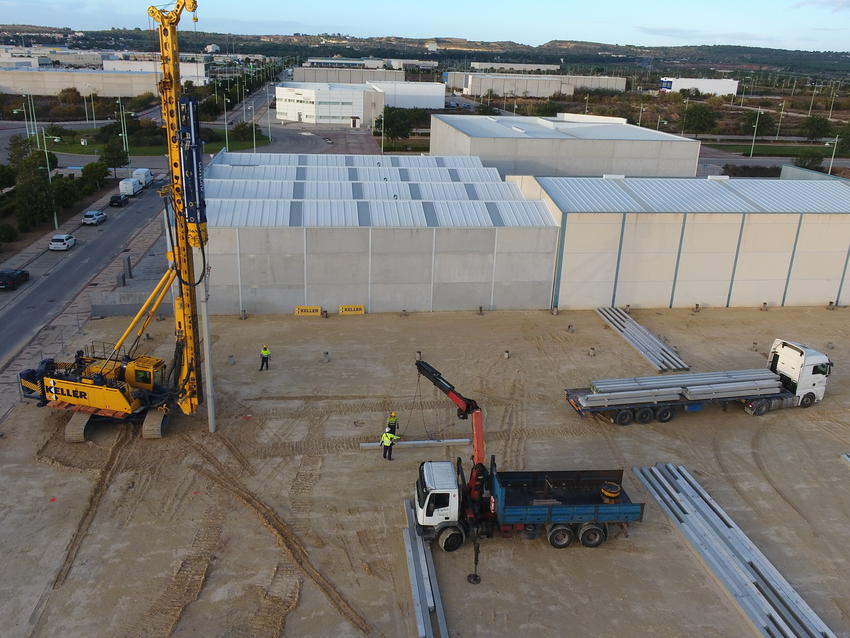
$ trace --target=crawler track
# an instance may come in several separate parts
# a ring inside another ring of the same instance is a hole
[[[311,562],[307,552],[290,528],[271,507],[263,502],[228,471],[218,472],[199,465],[192,465],[195,471],[220,487],[230,492],[256,514],[264,525],[273,533],[278,543],[305,575],[309,577],[325,594],[339,613],[367,636],[372,630],[369,624],[346,600],[334,586]]]

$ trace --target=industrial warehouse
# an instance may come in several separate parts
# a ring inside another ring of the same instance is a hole
[[[220,314],[288,313],[298,304],[329,308],[360,303],[370,312],[500,309],[589,309],[606,305],[628,305],[634,308],[799,306],[839,304],[848,264],[850,237],[850,186],[843,181],[702,179],[542,178],[511,176],[503,183],[494,169],[482,167],[476,156],[361,156],[222,153],[208,166],[206,180],[210,230],[210,254],[217,271],[211,282],[211,309]]]

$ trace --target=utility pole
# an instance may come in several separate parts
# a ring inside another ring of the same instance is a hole
[[[758,125],[761,111],[760,107],[757,112],[756,122],[753,127],[754,129],[753,137],[750,154],[751,159],[753,157],[754,149],[755,142],[758,129]]]
[[[839,140],[839,136],[837,134],[833,143],[833,149],[832,154],[829,165],[828,174],[831,175],[832,168]]]
[[[785,103],[783,99],[781,110],[777,127],[777,130],[775,138],[778,141],[782,121],[784,113],[784,109]]]
[[[682,130],[681,134],[684,135],[685,131],[686,119],[687,110],[689,101],[689,98],[686,98],[685,101],[684,105],[684,109],[682,119]]]
[[[46,168],[49,186],[54,224],[54,230],[58,230],[58,221],[54,197],[52,189],[52,179],[47,146],[46,136],[44,128],[42,128],[42,136],[44,136],[45,169]]]

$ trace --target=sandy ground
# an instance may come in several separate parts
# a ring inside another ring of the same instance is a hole
[[[415,629],[401,530],[405,523],[401,500],[411,494],[419,461],[470,455],[469,448],[397,448],[393,463],[381,461],[378,450],[359,451],[358,443],[376,440],[387,409],[399,411],[404,437],[468,436],[468,423],[456,420],[452,404],[428,384],[418,386],[413,361],[417,350],[463,392],[484,407],[488,447],[503,469],[598,469],[666,462],[684,463],[835,632],[850,637],[850,496],[845,488],[850,468],[838,455],[850,451],[848,311],[819,309],[632,311],[637,320],[670,340],[696,371],[765,365],[765,351],[776,335],[827,351],[836,364],[825,401],[808,410],[794,409],[753,418],[734,408],[681,416],[668,424],[622,427],[578,417],[564,401],[562,391],[595,378],[652,374],[652,369],[591,312],[387,315],[319,319],[284,317],[213,320],[219,433],[209,434],[202,416],[175,419],[161,441],[140,440],[137,426],[90,425],[86,444],[64,444],[61,431],[67,415],[22,404],[0,428],[0,608],[5,636],[410,636]],[[472,565],[472,548],[435,556],[452,636],[508,635],[661,636],[752,636],[748,621],[628,470],[624,485],[634,500],[647,501],[645,521],[597,549],[553,550],[544,540],[494,539],[483,542],[479,586],[466,584]],[[123,319],[90,321],[87,337],[110,340],[123,329]],[[156,355],[169,356],[171,325],[167,320],[152,325]],[[270,372],[258,372],[258,350],[266,342],[273,352]]]

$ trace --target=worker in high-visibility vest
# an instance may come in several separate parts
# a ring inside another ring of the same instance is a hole
[[[395,435],[397,431],[399,422],[395,411],[391,411],[387,419],[386,424],[386,428],[389,428],[390,432]]]
[[[400,437],[392,433],[389,427],[387,427],[381,437],[380,441],[380,445],[383,451],[383,458],[390,461],[392,460],[392,449],[394,444]]]
[[[259,370],[262,371],[263,369],[268,370],[269,368],[269,360],[271,353],[267,345],[263,345],[263,346],[260,352],[261,361]]]

